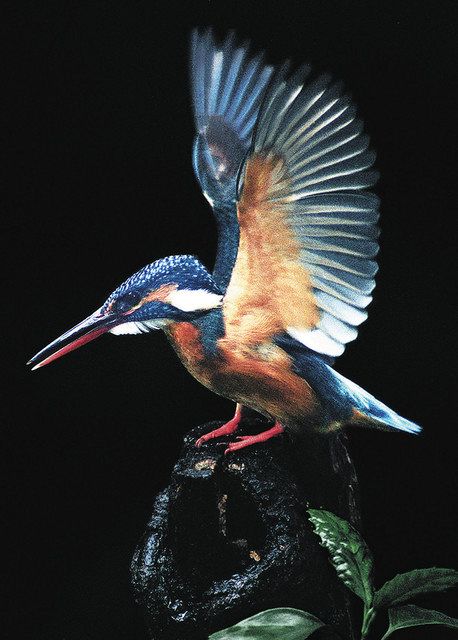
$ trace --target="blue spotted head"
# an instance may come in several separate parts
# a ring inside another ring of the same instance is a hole
[[[141,333],[161,328],[174,321],[189,321],[222,305],[222,294],[212,277],[202,264],[194,256],[172,256],[158,260],[146,266],[123,282],[107,299],[103,305],[87,318],[37,353],[28,363],[34,365],[33,369],[41,367],[107,332],[117,334]]]

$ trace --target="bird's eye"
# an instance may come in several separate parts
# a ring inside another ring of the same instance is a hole
[[[134,307],[138,305],[142,298],[141,294],[137,292],[128,292],[117,300],[115,304],[116,311],[120,313],[124,313],[128,311]]]

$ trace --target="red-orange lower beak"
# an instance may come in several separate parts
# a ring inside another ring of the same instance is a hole
[[[101,314],[98,309],[97,311],[67,332],[55,340],[31,358],[27,364],[33,364],[32,370],[40,368],[93,340],[109,330],[119,322],[114,314]]]

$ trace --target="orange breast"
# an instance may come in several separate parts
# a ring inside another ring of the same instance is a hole
[[[168,338],[180,359],[189,372],[200,382],[205,386],[210,387],[210,381],[211,363],[205,356],[201,340],[201,333],[198,327],[190,322],[174,322],[169,325],[165,331]]]

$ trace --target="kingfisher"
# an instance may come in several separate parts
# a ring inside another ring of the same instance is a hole
[[[221,427],[198,438],[196,445],[237,431],[244,405],[269,418],[273,426],[255,435],[240,436],[226,447],[226,454],[270,439],[286,430],[298,434],[305,431],[328,433],[351,423],[417,434],[422,428],[404,418],[334,369],[334,361],[354,339],[371,303],[377,269],[379,199],[370,191],[379,176],[373,168],[375,157],[353,103],[340,84],[326,74],[313,77],[309,64],[292,71],[289,61],[275,67],[265,63],[263,54],[253,55],[249,43],[240,43],[233,32],[219,42],[210,28],[192,32],[190,52],[190,79],[196,129],[192,158],[195,176],[215,215],[218,231],[217,255],[212,273],[193,255],[178,255],[156,260],[125,280],[94,313],[45,347],[29,361],[35,370],[104,334],[142,334],[161,328],[187,370],[208,389],[237,403],[234,417]]]

